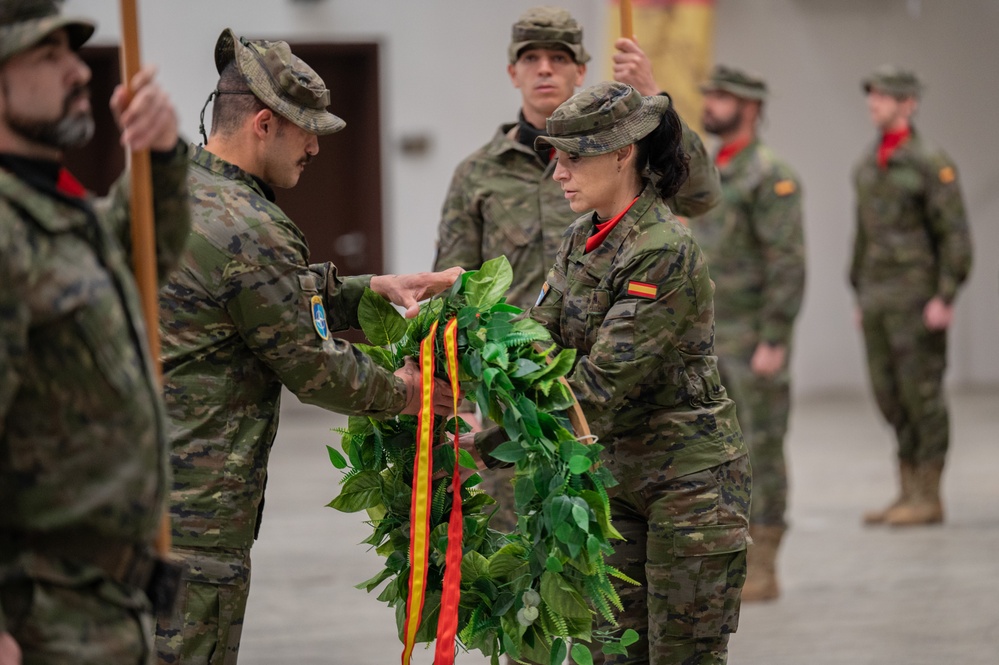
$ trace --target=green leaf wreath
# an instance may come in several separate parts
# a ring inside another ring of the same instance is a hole
[[[504,430],[506,439],[491,456],[515,466],[514,491],[518,526],[511,534],[501,533],[487,526],[496,501],[473,486],[481,480],[475,474],[462,485],[464,535],[457,643],[466,650],[477,649],[498,664],[500,654],[539,663],[562,663],[568,654],[579,665],[591,663],[590,651],[580,642],[601,641],[605,653],[621,653],[638,638],[635,632],[596,631],[597,614],[613,625],[621,604],[610,577],[635,583],[605,562],[612,538],[622,538],[611,524],[606,488],[616,484],[610,473],[597,462],[601,446],[579,442],[564,413],[575,401],[563,377],[574,367],[575,349],[556,350],[546,329],[503,299],[513,279],[510,265],[503,256],[461,276],[447,296],[430,300],[410,323],[403,319],[389,303],[369,290],[362,299],[358,317],[369,340],[382,346],[358,345],[379,364],[394,372],[408,356],[418,357],[419,345],[435,321],[445,322],[457,316],[460,378],[464,394]],[[417,418],[401,416],[387,421],[353,416],[341,432],[343,454],[328,446],[333,466],[346,470],[339,495],[328,505],[343,512],[367,511],[373,531],[366,540],[385,561],[385,568],[357,586],[370,592],[387,582],[377,598],[394,608],[401,640],[405,616],[409,571],[410,512]],[[451,503],[447,490],[456,460],[451,447],[437,447],[433,470],[446,472],[433,483],[428,590],[417,642],[430,642],[436,637]],[[463,420],[436,417],[435,442],[469,430]],[[475,470],[471,455],[461,450],[457,464]],[[446,364],[441,356],[436,365],[442,379]]]

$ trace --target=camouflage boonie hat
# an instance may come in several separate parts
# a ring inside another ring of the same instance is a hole
[[[865,93],[869,93],[873,89],[900,98],[918,98],[924,87],[914,72],[902,69],[894,65],[887,64],[879,67],[862,81],[862,88]]]
[[[528,10],[513,24],[511,42],[508,51],[510,65],[516,63],[521,51],[529,47],[569,51],[577,64],[585,64],[590,58],[582,44],[582,28],[567,10],[554,7],[537,7]]]
[[[272,110],[307,131],[317,135],[326,135],[341,131],[346,125],[345,121],[326,110],[330,102],[330,94],[320,76],[302,60],[291,53],[289,45],[283,41],[248,40],[236,37],[231,29],[226,29],[218,38],[215,49],[215,62],[219,75],[233,59],[251,91]]]
[[[1,0],[0,5],[0,64],[13,56],[32,47],[48,35],[59,29],[66,29],[71,47],[75,52],[92,36],[96,27],[94,23],[85,19],[67,17],[60,14],[61,0]]]
[[[662,95],[644,97],[629,85],[618,82],[604,82],[587,88],[576,94],[557,108],[546,122],[548,136],[539,136],[535,142],[535,149],[553,147],[574,155],[593,156],[608,153],[638,141],[654,130],[660,124],[663,115],[670,105],[669,97]]]
[[[716,65],[709,76],[708,80],[700,85],[701,92],[722,91],[743,99],[758,101],[765,101],[769,92],[765,81],[759,76],[731,67],[723,65]]]

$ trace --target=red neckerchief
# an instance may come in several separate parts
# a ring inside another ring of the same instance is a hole
[[[888,160],[898,147],[907,141],[911,134],[909,127],[906,127],[899,131],[884,133],[880,144],[877,151],[877,160],[878,166],[882,169],[886,169]]]
[[[56,183],[56,190],[68,197],[82,199],[86,194],[86,190],[82,184],[65,168],[61,168],[59,172],[58,179]]]
[[[716,166],[723,167],[735,156],[751,143],[751,139],[745,139],[741,140],[737,140],[722,146],[716,156],[715,159]]]
[[[598,247],[605,239],[617,224],[625,215],[639,198],[637,196],[628,206],[613,218],[605,222],[594,224],[598,232],[587,239],[584,253],[589,253]]]

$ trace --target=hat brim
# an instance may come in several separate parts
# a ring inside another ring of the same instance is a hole
[[[768,95],[767,91],[734,83],[714,81],[702,84],[698,87],[702,93],[715,92],[721,91],[742,99],[753,101],[765,101]]]
[[[590,60],[589,54],[581,44],[572,44],[568,42],[555,40],[551,41],[545,41],[531,40],[511,43],[508,49],[508,55],[510,64],[515,64],[523,51],[527,49],[537,49],[560,50],[568,52],[573,58],[576,64],[584,64]]]
[[[607,129],[593,133],[558,137],[540,136],[535,139],[535,148],[539,150],[554,148],[567,153],[583,156],[594,156],[609,153],[641,140],[655,129],[660,124],[663,115],[670,105],[670,97],[663,95],[656,95],[649,97],[643,97],[641,106],[619,122]]]
[[[303,108],[287,101],[278,95],[272,87],[255,85],[254,81],[268,81],[272,78],[253,50],[242,43],[235,35],[231,29],[225,29],[218,39],[215,50],[215,62],[219,75],[234,60],[252,92],[269,108],[305,131],[322,136],[338,132],[346,127],[346,122],[341,118],[325,110]]]
[[[75,51],[82,47],[96,31],[96,24],[85,19],[58,15],[53,15],[9,25],[0,30],[0,62],[4,61],[15,55],[32,47],[48,35],[60,29],[66,29],[70,47]]]

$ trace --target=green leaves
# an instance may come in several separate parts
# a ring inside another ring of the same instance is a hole
[[[595,639],[619,654],[626,640],[592,628],[597,615],[613,624],[613,612],[622,605],[609,577],[630,581],[603,560],[612,550],[608,539],[620,536],[611,523],[606,487],[615,483],[608,470],[599,465],[600,446],[579,443],[564,412],[575,400],[563,378],[574,369],[575,349],[557,349],[546,329],[503,300],[512,280],[512,270],[503,256],[461,276],[447,296],[426,302],[416,318],[406,321],[388,302],[370,291],[363,295],[358,315],[365,333],[374,345],[357,347],[390,372],[402,366],[406,355],[415,356],[433,323],[457,318],[460,376],[464,392],[500,427],[495,437],[503,442],[490,455],[515,467],[514,492],[518,528],[505,535],[488,527],[496,502],[467,481],[461,489],[463,528],[459,633],[462,644],[496,660],[502,654],[535,662],[562,663],[569,656],[578,664],[591,662],[585,643]],[[393,607],[401,634],[408,590],[411,488],[415,450],[416,418],[401,416],[391,420],[351,417],[341,439],[342,454],[328,446],[329,462],[345,472],[340,493],[329,505],[345,512],[367,511],[373,533],[363,541],[385,559],[384,569],[358,586],[370,592],[383,585],[378,598]],[[447,491],[456,457],[448,446],[435,455],[435,469],[449,476],[432,482],[428,595],[417,640],[433,640],[438,616],[452,497]],[[455,430],[468,431],[462,422],[439,416],[433,422],[433,441],[451,441]],[[470,454],[462,449],[456,463],[474,469]],[[445,358],[439,349],[436,360],[438,378],[444,378]],[[577,640],[570,651],[567,639]]]
[[[358,319],[363,332],[373,346],[383,346],[396,343],[402,339],[406,332],[408,327],[407,321],[395,308],[391,303],[370,289],[366,289],[360,300],[358,311]]]

